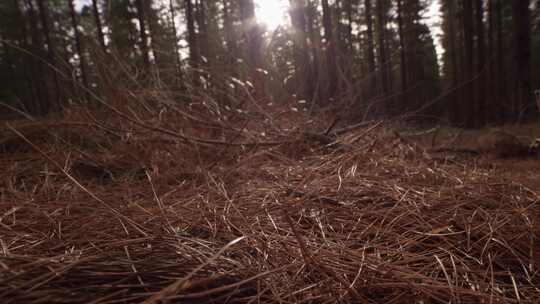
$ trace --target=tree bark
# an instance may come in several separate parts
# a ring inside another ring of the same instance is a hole
[[[484,70],[485,66],[485,57],[486,53],[484,29],[484,23],[483,19],[484,15],[484,11],[483,0],[475,0],[475,10],[476,28],[477,40],[476,38],[477,46],[477,60],[476,71],[479,79],[476,81],[475,96],[476,101],[475,103],[476,107],[475,116],[475,126],[478,127],[483,126],[486,122],[486,110],[487,110],[485,97],[486,89],[485,83],[486,75]]]
[[[103,53],[106,54],[107,52],[107,47],[105,41],[105,37],[104,33],[98,6],[98,0],[92,0],[92,4],[94,20],[96,26],[97,34],[98,41],[101,47]]]
[[[377,4],[376,9],[377,12],[378,38],[379,63],[381,74],[382,93],[387,96],[390,92],[390,83],[391,81],[389,72],[390,66],[389,58],[387,54],[386,35],[386,12],[385,7],[382,0],[377,0]]]
[[[41,100],[39,87],[42,82],[35,79],[39,78],[38,67],[39,63],[36,63],[34,57],[28,53],[24,53],[21,58],[21,62],[23,66],[24,75],[27,89],[30,96],[27,102],[27,108],[31,111],[29,113],[40,114],[40,102]],[[13,4],[15,9],[15,20],[20,24],[19,31],[17,34],[20,45],[25,49],[31,52],[33,52],[29,45],[29,40],[28,29],[19,4],[19,0],[13,0]]]
[[[87,75],[86,68],[86,64],[81,37],[78,25],[78,22],[74,6],[73,0],[68,0],[68,4],[69,6],[72,25],[74,31],[74,35],[76,50],[79,57],[79,63],[80,75],[82,82],[83,86],[87,89],[89,88]]]
[[[50,65],[54,67],[56,64],[55,46],[52,39],[49,25],[48,12],[48,8],[43,0],[38,0],[37,2],[39,11],[42,30],[47,46],[47,59]],[[53,78],[55,99],[55,106],[57,110],[60,110],[61,96],[61,90],[57,72],[54,70],[49,72],[51,73]]]
[[[403,29],[403,9],[402,4],[403,0],[397,0],[397,10],[398,30],[400,49],[400,57],[401,61],[400,68],[401,75],[402,97],[402,104],[406,106],[408,104],[407,101],[408,87],[407,74],[406,51],[405,45],[406,46],[404,34]]]
[[[317,12],[316,2],[312,0],[309,0],[306,9],[307,34],[311,43],[308,48],[309,52],[308,57],[311,53],[312,60],[310,66],[310,76],[307,81],[308,81],[307,96],[311,101],[310,114],[320,98],[322,94],[321,84],[322,80],[321,69],[322,71],[321,52],[321,42],[320,35],[318,31],[316,16]]]
[[[450,96],[450,101],[452,105],[450,109],[450,119],[453,123],[457,124],[461,123],[462,118],[460,114],[464,106],[462,105],[463,101],[461,94],[462,90],[458,88],[461,79],[462,79],[459,68],[458,61],[458,50],[456,41],[457,40],[455,18],[457,18],[455,0],[447,0],[448,18],[449,44],[450,50],[449,49],[450,54],[451,82],[450,88],[453,92]]]
[[[192,0],[185,0],[186,5],[185,10],[186,14],[187,32],[187,36],[189,51],[190,65],[193,71],[193,82],[194,86],[199,86],[200,84],[199,74],[198,70],[200,66],[200,57],[198,41],[197,32],[196,34],[195,25],[194,12]]]
[[[367,76],[371,79],[368,91],[368,99],[372,97],[374,92],[376,92],[377,88],[377,78],[375,72],[376,68],[375,63],[375,56],[374,49],[375,51],[374,40],[373,24],[372,5],[371,0],[365,0],[365,15],[367,30],[366,34],[367,38],[367,53],[368,69],[369,75]]]
[[[249,66],[253,67],[257,67],[260,65],[261,31],[257,22],[255,15],[255,8],[253,0],[240,0],[240,6],[242,21],[245,33],[247,39],[248,51],[248,56],[247,60]]]
[[[512,0],[513,37],[515,70],[514,91],[514,96],[513,101],[515,114],[521,116],[522,112],[531,110],[531,101],[532,97],[531,90],[531,70],[530,65],[531,61],[530,22],[530,12],[529,10],[530,0]]]
[[[243,27],[247,43],[247,63],[249,71],[249,77],[253,84],[254,88],[254,95],[256,99],[260,98],[264,96],[264,82],[261,74],[259,70],[262,66],[261,54],[262,40],[261,36],[262,32],[255,16],[255,6],[253,0],[240,0],[240,9]]]
[[[352,0],[345,0],[345,10],[347,18],[346,36],[347,38],[347,50],[349,55],[352,55],[354,51],[353,44],[353,22],[354,24],[353,15],[354,15],[353,11]]]
[[[238,48],[237,44],[235,40],[235,35],[233,25],[232,13],[233,11],[231,5],[228,0],[222,0],[223,6],[224,31],[226,47],[228,51],[230,59],[229,63],[233,66],[238,56]]]
[[[472,83],[474,75],[473,76],[474,66],[474,37],[473,14],[473,4],[472,0],[467,0],[463,2],[463,28],[465,48],[464,49],[464,63],[465,81],[468,83],[463,87],[464,91],[463,98],[464,96],[464,107],[463,112],[466,116],[465,121],[465,127],[474,127],[474,113],[470,110],[473,110],[475,101],[474,98],[474,87]]]
[[[327,0],[322,0],[323,18],[324,37],[326,46],[326,60],[328,75],[327,98],[333,98],[335,95],[337,87],[337,60],[336,43],[335,38],[333,34],[333,29],[331,11]]]
[[[179,51],[178,40],[178,34],[176,26],[176,22],[175,20],[176,18],[175,13],[174,0],[170,0],[169,2],[169,6],[171,21],[171,25],[173,33],[174,53],[175,51],[174,58],[176,66],[177,75],[176,76],[177,84],[182,80],[183,76],[181,64],[180,49]]]
[[[153,65],[159,69],[164,67],[164,65],[168,65],[171,63],[166,62],[165,56],[163,55],[162,48],[166,48],[162,43],[167,39],[157,31],[166,27],[160,25],[159,18],[157,11],[153,8],[154,0],[143,0],[143,8],[145,21],[147,25],[147,36],[149,52],[151,54],[153,61]],[[165,19],[166,17],[162,18]]]
[[[487,76],[486,83],[488,88],[492,88],[497,87],[497,76],[495,73],[495,61],[493,57],[495,53],[494,42],[494,6],[493,4],[494,0],[488,0],[487,8],[488,14],[488,37],[487,56],[489,60],[488,65]],[[486,109],[486,120],[488,123],[495,121],[494,112],[498,104],[498,98],[497,94],[492,91],[494,90],[488,89],[486,92],[486,102],[487,100]]]
[[[202,61],[208,64],[212,56],[210,48],[209,38],[210,39],[208,31],[206,16],[206,6],[204,0],[197,0],[196,3],[196,20],[199,36],[200,50],[201,56],[206,60]]]
[[[294,44],[293,49],[293,54],[295,66],[295,78],[297,89],[297,93],[299,98],[311,103],[313,102],[314,92],[314,88],[311,79],[311,68],[310,59],[307,42],[306,27],[306,8],[299,0],[292,0],[290,3],[291,6],[289,11],[294,32],[293,41]]]
[[[508,101],[507,90],[507,78],[505,74],[504,48],[503,27],[503,23],[502,0],[495,0],[496,2],[495,6],[496,16],[496,28],[497,44],[496,49],[497,75],[498,81],[497,85],[498,89],[498,102],[499,116],[500,120],[504,121],[509,118],[508,112],[509,108],[505,105]]]
[[[136,6],[138,23],[139,23],[140,46],[141,54],[143,60],[143,64],[146,71],[150,71],[150,54],[148,44],[148,37],[146,27],[145,12],[143,0],[138,0],[135,1]],[[151,1],[149,0],[144,0],[145,1]]]

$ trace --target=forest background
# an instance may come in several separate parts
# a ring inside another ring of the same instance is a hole
[[[406,113],[423,120],[444,122],[463,127],[476,127],[526,119],[535,116],[533,90],[540,86],[540,1],[499,1],[353,0],[317,1],[294,0],[283,2],[281,14],[256,16],[257,1],[206,1],[96,0],[84,2],[57,0],[6,0],[0,4],[1,21],[0,98],[4,104],[34,115],[43,115],[57,111],[71,103],[96,104],[88,90],[100,96],[115,96],[129,90],[159,87],[174,102],[191,102],[194,90],[205,90],[211,101],[220,107],[239,108],[242,98],[236,98],[247,92],[260,103],[293,104],[297,102],[310,113],[325,108],[354,121],[376,117],[392,117]],[[440,7],[439,31],[429,28],[426,18],[433,20],[433,9]]]

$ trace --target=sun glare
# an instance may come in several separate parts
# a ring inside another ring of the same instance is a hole
[[[256,10],[256,15],[259,22],[265,25],[269,31],[273,31],[279,26],[284,24],[287,19],[287,14],[288,0],[255,0]]]

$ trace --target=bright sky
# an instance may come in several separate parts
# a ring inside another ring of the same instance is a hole
[[[260,22],[264,23],[269,31],[273,31],[275,29],[280,25],[284,24],[287,20],[287,16],[288,0],[255,0],[256,8],[256,15]]]
[[[87,5],[91,4],[91,0],[75,0],[75,6],[77,10],[80,10],[81,9],[83,5]]]

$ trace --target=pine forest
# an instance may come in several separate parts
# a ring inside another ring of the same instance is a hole
[[[0,0],[0,303],[438,303],[540,303],[540,0]]]

